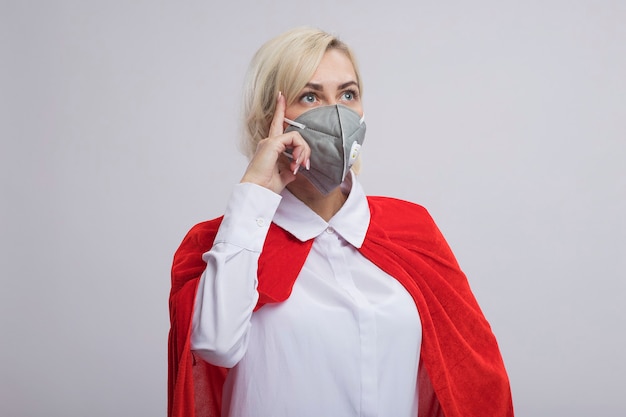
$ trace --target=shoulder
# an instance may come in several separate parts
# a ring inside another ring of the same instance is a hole
[[[181,245],[190,244],[200,246],[212,246],[213,242],[223,218],[223,215],[217,218],[199,223],[193,226],[186,234]]]
[[[387,244],[394,243],[396,248],[400,247],[413,252],[417,252],[428,257],[458,268],[456,261],[444,237],[427,209],[421,205],[394,198],[377,196],[367,198],[370,206],[371,220],[367,235],[370,240],[378,240]]]
[[[380,196],[367,196],[371,214],[373,220],[387,228],[395,226],[401,228],[405,227],[434,225],[434,221],[426,208],[418,204],[396,198]]]
[[[195,225],[188,231],[175,253],[174,258],[174,266],[184,262],[191,257],[200,259],[201,254],[209,250],[212,246],[216,235],[222,220],[222,216],[214,219],[202,222]]]
[[[418,204],[408,201],[392,197],[382,196],[367,196],[368,202],[372,205],[390,208],[396,208],[404,210],[415,211],[425,211],[426,209],[422,206]]]
[[[206,266],[201,255],[211,248],[221,221],[222,217],[196,224],[188,231],[174,255],[171,272],[172,278],[172,293],[174,293],[184,286],[189,281],[199,277]]]

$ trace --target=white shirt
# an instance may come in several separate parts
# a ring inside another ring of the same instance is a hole
[[[421,325],[416,307],[410,295],[398,281],[381,270],[358,252],[368,228],[370,217],[366,196],[357,181],[349,176],[342,186],[349,195],[345,204],[328,223],[286,190],[280,196],[254,184],[240,184],[235,187],[212,249],[203,256],[208,266],[199,283],[192,326],[191,347],[204,360],[219,366],[232,367],[225,384],[223,398],[223,417],[305,417],[310,416],[417,417],[417,372],[421,339]],[[258,298],[256,276],[258,260],[271,220],[302,241],[315,239],[312,248],[296,281],[291,295],[285,302],[266,305],[252,314]]]

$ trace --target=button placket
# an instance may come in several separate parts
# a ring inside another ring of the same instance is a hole
[[[323,241],[327,252],[327,257],[337,283],[349,296],[351,300],[347,305],[353,313],[359,330],[360,340],[359,346],[360,350],[361,386],[360,394],[361,400],[361,415],[365,417],[375,416],[378,407],[377,398],[378,383],[377,350],[376,346],[377,334],[375,311],[370,302],[356,285],[345,256],[345,252],[341,250],[340,236],[336,234],[334,239],[330,236],[336,231],[329,225],[326,230],[327,236]]]

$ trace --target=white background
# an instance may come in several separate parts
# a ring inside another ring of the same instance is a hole
[[[518,416],[625,416],[626,330],[626,2],[619,0],[463,1],[248,1],[1,1],[0,5],[0,228],[0,416],[165,416],[166,395],[169,271],[172,255],[191,225],[222,213],[232,185],[238,182],[247,161],[236,152],[241,86],[248,61],[262,42],[294,26],[313,25],[337,34],[354,47],[362,68],[368,132],[364,148],[362,181],[368,193],[394,196],[425,204],[450,242],[500,343],[511,381]]]

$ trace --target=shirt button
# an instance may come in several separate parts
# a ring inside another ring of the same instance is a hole
[[[326,233],[330,234],[334,233],[334,228],[330,226],[326,229]]]
[[[262,227],[265,225],[265,220],[262,218],[257,218],[256,221],[257,226]]]

